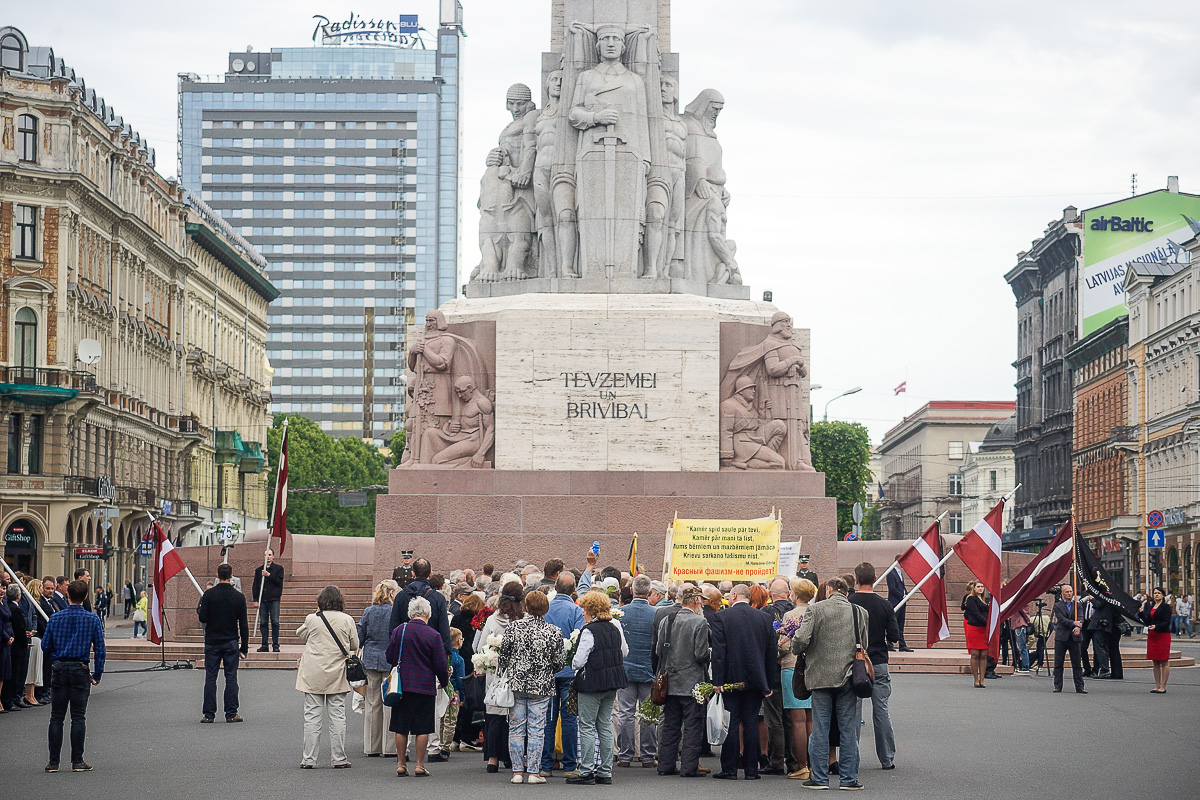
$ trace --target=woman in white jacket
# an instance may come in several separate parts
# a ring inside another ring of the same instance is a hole
[[[344,612],[344,599],[339,587],[331,585],[321,591],[317,599],[318,612],[308,615],[296,634],[305,647],[298,664],[296,689],[304,693],[304,743],[301,768],[314,769],[324,717],[328,715],[332,766],[336,769],[350,768],[351,764],[347,759],[345,748],[347,698],[351,688],[346,676],[344,648],[347,653],[354,653],[359,647],[357,627],[352,617]]]

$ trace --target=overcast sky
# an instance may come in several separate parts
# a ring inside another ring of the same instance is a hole
[[[1131,173],[1138,173],[1139,192],[1165,187],[1167,175],[1179,175],[1183,192],[1199,192],[1200,3],[966,3],[956,0],[826,2],[689,0],[674,4],[671,49],[681,54],[681,99],[686,103],[707,86],[721,90],[727,103],[718,124],[731,195],[729,235],[737,241],[740,270],[756,297],[769,288],[777,304],[812,332],[813,401],[818,419],[828,398],[859,384],[864,391],[833,403],[830,416],[868,424],[874,440],[929,399],[1013,400],[1016,309],[1003,275],[1067,204],[1083,209],[1129,195]],[[437,4],[431,0],[391,3],[207,1],[200,5],[157,2],[62,0],[52,5],[10,4],[0,22],[21,27],[32,45],[49,45],[157,148],[160,172],[175,173],[176,73],[223,73],[229,50],[311,45],[312,15],[418,13],[425,28],[436,28]],[[465,0],[462,276],[478,263],[476,196],[486,153],[505,124],[504,90],[515,81],[537,86],[541,51],[549,49],[549,0]],[[907,394],[892,392],[904,380]]]

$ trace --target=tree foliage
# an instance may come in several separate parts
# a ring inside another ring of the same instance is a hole
[[[289,419],[288,531],[297,534],[371,536],[374,532],[376,490],[367,491],[367,505],[362,507],[339,507],[337,490],[360,491],[369,486],[387,485],[385,458],[374,446],[354,437],[335,439],[321,429],[316,422],[297,414],[275,415],[272,428],[268,433],[269,464],[277,466],[284,418]],[[272,468],[270,490],[273,496],[277,469]],[[326,489],[331,491],[318,493],[301,491],[308,489]]]
[[[855,502],[866,503],[866,484],[870,477],[870,439],[868,429],[861,424],[838,421],[823,421],[812,423],[810,440],[813,465],[816,470],[825,473],[827,494],[837,499],[837,514],[839,538],[853,527],[852,508]]]
[[[393,466],[398,465],[406,445],[406,430],[402,427],[393,432],[388,440],[388,444],[391,454],[390,458]]]

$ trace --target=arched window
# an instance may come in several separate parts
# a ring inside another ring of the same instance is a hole
[[[35,377],[36,371],[38,349],[37,344],[38,326],[36,313],[26,306],[17,311],[15,318],[15,334],[13,362],[18,369],[19,380],[23,382],[32,382]]]
[[[38,118],[31,114],[20,114],[18,118],[17,131],[17,150],[19,160],[26,162],[37,162],[37,144]]]
[[[22,71],[24,70],[24,48],[20,37],[13,33],[6,33],[0,40],[0,68]]]

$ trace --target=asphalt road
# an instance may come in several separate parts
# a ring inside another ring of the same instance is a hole
[[[123,672],[143,665],[113,663],[89,704],[87,760],[96,768],[89,774],[45,774],[47,710],[26,710],[0,716],[4,784],[30,796],[62,796],[67,792],[112,800],[158,795],[176,798],[250,797],[294,800],[298,797],[374,798],[436,792],[444,796],[504,798],[533,794],[686,793],[691,798],[762,797],[804,793],[795,781],[778,778],[736,783],[656,776],[652,770],[618,769],[612,787],[569,787],[556,777],[546,787],[510,786],[507,774],[487,775],[477,754],[452,754],[452,762],[430,765],[431,779],[394,778],[394,761],[363,757],[361,716],[350,715],[348,741],[353,770],[329,770],[327,748],[322,752],[320,769],[300,771],[301,695],[294,690],[294,672],[251,670],[240,673],[243,724],[199,725],[202,671]],[[1149,670],[1132,670],[1124,682],[1088,681],[1089,695],[1072,693],[1052,694],[1048,677],[1011,677],[990,683],[984,692],[973,689],[968,676],[895,675],[892,710],[898,741],[897,770],[884,773],[875,758],[869,718],[862,735],[864,795],[949,800],[1026,797],[1196,798],[1199,790],[1200,668],[1173,670],[1167,695],[1153,695]],[[1200,654],[1199,639],[1177,643],[1187,654]]]

